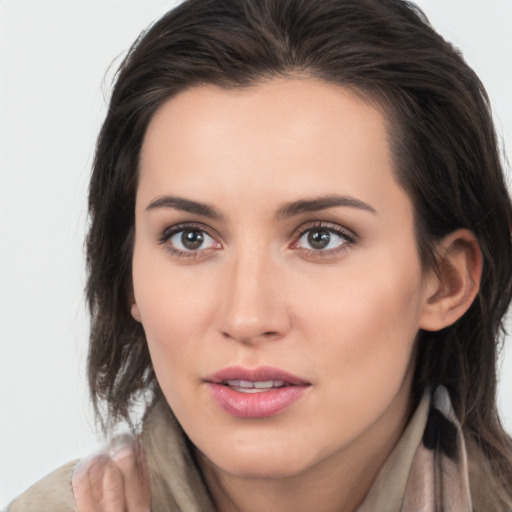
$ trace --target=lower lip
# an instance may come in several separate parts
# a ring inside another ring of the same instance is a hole
[[[296,385],[283,387],[255,393],[245,393],[233,390],[227,386],[219,384],[208,383],[208,388],[213,397],[220,406],[227,412],[235,417],[250,418],[263,418],[272,416],[281,412],[289,407],[303,396],[307,390],[309,386],[305,385]]]

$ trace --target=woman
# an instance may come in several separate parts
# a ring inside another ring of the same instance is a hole
[[[511,205],[503,179],[485,93],[479,81],[456,52],[429,27],[419,11],[399,0],[189,0],[160,20],[136,43],[121,67],[98,144],[89,197],[88,296],[92,317],[89,376],[93,399],[108,431],[122,418],[139,428],[131,414],[138,399],[147,401],[141,436],[120,440],[110,453],[67,465],[28,491],[7,510],[208,510],[508,510],[512,505],[512,448],[495,410],[495,359],[502,318],[511,298]]]

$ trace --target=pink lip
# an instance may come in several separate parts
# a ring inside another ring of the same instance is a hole
[[[252,418],[262,418],[275,415],[289,407],[304,395],[310,384],[302,379],[280,369],[269,367],[261,367],[254,369],[239,367],[228,367],[206,378],[208,389],[218,404],[227,412],[235,417]],[[221,383],[227,380],[264,381],[275,380],[284,381],[287,386],[256,393],[246,393],[235,390]]]

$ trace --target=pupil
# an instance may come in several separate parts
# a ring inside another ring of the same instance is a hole
[[[315,249],[322,249],[328,246],[330,239],[330,234],[328,230],[320,229],[315,231],[311,231],[308,236],[308,241],[311,246]]]
[[[202,232],[198,230],[188,230],[183,232],[182,237],[182,242],[184,247],[190,250],[198,249],[202,244],[204,240],[204,237]]]

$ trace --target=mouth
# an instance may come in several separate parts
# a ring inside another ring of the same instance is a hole
[[[310,383],[303,379],[284,370],[278,368],[267,366],[263,366],[252,369],[239,366],[227,367],[207,377],[205,381],[215,384],[221,384],[240,388],[245,390],[250,389],[260,389],[279,388],[284,386],[301,385],[309,385]]]
[[[256,382],[245,380],[227,380],[220,383],[226,386],[235,391],[243,393],[259,393],[275,389],[283,388],[292,385],[280,380],[256,381]]]
[[[261,367],[254,369],[239,367],[228,367],[210,376],[205,379],[212,397],[223,410],[236,417],[251,418],[263,418],[276,415],[289,407],[303,396],[312,384],[301,378],[279,369],[270,367]]]

